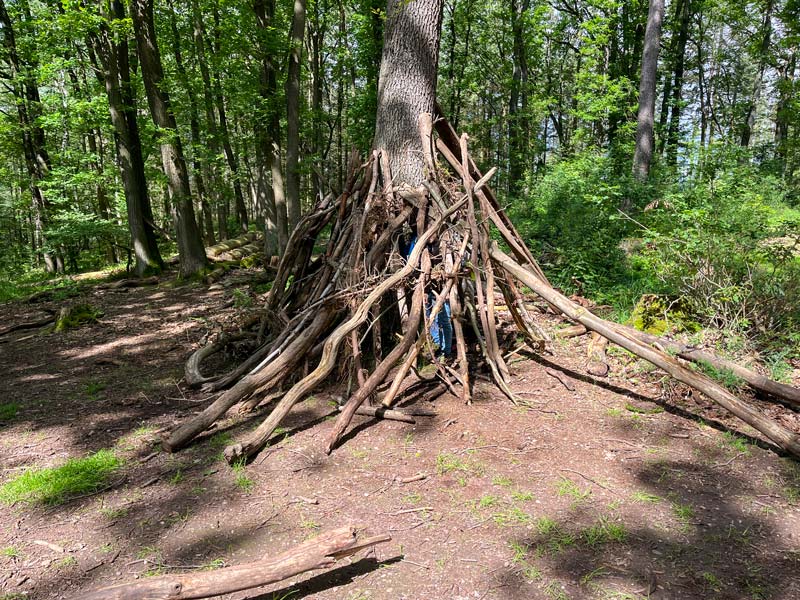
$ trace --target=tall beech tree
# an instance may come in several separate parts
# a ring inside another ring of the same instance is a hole
[[[167,179],[179,252],[181,276],[192,276],[204,270],[207,262],[204,247],[195,217],[188,173],[176,120],[171,108],[169,95],[166,89],[163,69],[154,25],[152,0],[131,0],[131,12],[142,76],[153,122],[160,130],[160,145],[163,169]]]

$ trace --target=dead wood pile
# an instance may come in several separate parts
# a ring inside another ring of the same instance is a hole
[[[292,234],[278,267],[259,330],[263,343],[243,365],[221,377],[200,379],[207,391],[225,390],[204,411],[188,419],[163,442],[166,450],[177,451],[205,431],[237,403],[252,410],[265,398],[281,398],[256,430],[224,449],[228,462],[249,459],[261,450],[291,408],[333,377],[349,377],[352,389],[325,444],[327,453],[334,449],[363,403],[382,392],[382,405],[388,409],[409,391],[403,382],[422,358],[435,366],[435,375],[419,383],[430,386],[432,394],[449,391],[469,404],[476,373],[483,368],[511,402],[519,402],[509,386],[510,375],[501,350],[506,334],[498,318],[495,291],[499,289],[515,326],[509,337],[521,335],[532,351],[541,351],[547,339],[528,312],[518,284],[526,285],[557,311],[697,389],[792,454],[800,456],[799,437],[657,345],[596,316],[559,293],[551,285],[487,185],[496,169],[482,175],[469,155],[466,135],[458,137],[446,119],[422,115],[419,124],[428,178],[421,187],[394,186],[385,155],[376,150],[364,165],[353,156],[344,191],[337,197],[327,196],[305,215]],[[442,310],[452,313],[454,359],[441,360],[428,332]],[[200,349],[191,361],[198,373],[201,359],[219,348]],[[492,242],[491,229],[498,233],[509,250],[508,254]],[[313,251],[317,244],[325,248],[320,254]]]

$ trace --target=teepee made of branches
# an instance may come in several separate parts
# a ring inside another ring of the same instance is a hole
[[[186,370],[208,393],[220,393],[209,406],[174,430],[163,443],[166,450],[175,451],[189,444],[237,404],[245,412],[277,399],[260,426],[225,449],[228,462],[250,459],[267,445],[272,434],[294,406],[337,377],[348,376],[354,385],[324,445],[328,454],[336,447],[362,403],[379,397],[383,408],[389,408],[416,386],[427,386],[428,398],[448,391],[469,405],[477,372],[484,371],[512,403],[517,401],[510,384],[510,371],[503,357],[504,325],[498,318],[496,291],[513,319],[511,339],[521,335],[533,353],[542,351],[548,339],[529,313],[519,284],[525,286],[557,311],[703,392],[788,452],[800,457],[799,437],[698,371],[660,349],[659,344],[600,318],[554,290],[489,187],[495,168],[483,175],[469,156],[467,135],[458,136],[445,118],[422,114],[418,121],[427,178],[421,186],[394,185],[386,156],[378,149],[364,163],[353,154],[343,192],[321,199],[298,223],[281,258],[260,322],[252,322],[259,343],[248,359],[227,374],[207,378],[200,374],[201,360],[239,337],[227,336],[196,351]],[[451,359],[438,357],[428,330],[443,309],[451,314],[455,352]],[[409,386],[406,379],[422,357],[435,367],[435,374]],[[496,231],[506,250],[492,240]]]

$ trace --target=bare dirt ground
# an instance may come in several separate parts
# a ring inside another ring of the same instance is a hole
[[[622,353],[612,353],[611,376],[599,381],[585,374],[585,339],[554,343],[552,353],[536,359],[516,357],[513,387],[532,407],[516,409],[485,380],[478,382],[473,406],[465,407],[449,395],[432,403],[439,415],[411,425],[360,418],[345,443],[328,458],[320,451],[335,412],[329,400],[341,390],[335,385],[298,406],[265,452],[246,468],[230,469],[221,457],[222,447],[260,421],[236,416],[186,450],[172,456],[158,451],[159,436],[204,406],[204,395],[186,389],[181,380],[186,357],[207,333],[235,319],[231,288],[163,285],[126,291],[88,292],[83,299],[103,309],[102,321],[60,334],[21,332],[0,347],[0,403],[19,402],[19,415],[0,425],[0,484],[30,467],[52,466],[109,447],[125,458],[125,466],[101,492],[57,506],[0,505],[0,598],[78,599],[89,589],[146,576],[244,563],[279,552],[323,530],[355,522],[371,534],[390,533],[394,539],[329,571],[308,574],[269,588],[228,595],[232,599],[579,599],[793,599],[800,598],[800,468],[741,424]],[[35,306],[0,306],[0,328],[38,314]],[[790,427],[799,430],[796,414],[780,407],[768,409]],[[404,484],[400,480],[418,474],[427,478]],[[572,390],[545,370],[560,374]]]

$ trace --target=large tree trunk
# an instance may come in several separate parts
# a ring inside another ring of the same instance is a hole
[[[636,144],[633,163],[633,172],[636,178],[642,181],[646,180],[649,174],[654,146],[654,117],[656,80],[659,49],[664,10],[664,0],[650,0],[641,71],[636,138]]]
[[[291,41],[286,86],[287,118],[286,186],[286,197],[289,231],[293,230],[299,221],[301,213],[300,198],[299,150],[300,142],[299,120],[301,63],[304,37],[306,10],[306,0],[294,0],[294,12],[292,24]]]
[[[125,195],[129,229],[135,262],[135,273],[140,276],[160,271],[163,263],[157,244],[153,224],[152,210],[148,193],[136,113],[136,103],[130,79],[129,52],[127,41],[123,36],[118,44],[113,42],[108,28],[104,28],[90,36],[90,54],[100,80],[106,90],[112,124],[114,128],[116,156]],[[121,0],[114,0],[112,4],[113,18],[118,20],[126,18]]]
[[[383,49],[379,80],[378,103],[374,146],[387,154],[392,178],[395,184],[404,183],[417,187],[424,179],[424,162],[417,122],[420,113],[435,113],[436,89],[439,43],[443,4],[442,0],[388,0]]]
[[[203,244],[195,217],[186,165],[175,117],[171,110],[170,100],[164,85],[164,74],[154,28],[152,0],[132,0],[131,11],[143,79],[153,122],[162,130],[161,152],[163,168],[167,178],[171,200],[180,260],[180,272],[183,277],[191,276],[205,269],[207,263]]]

